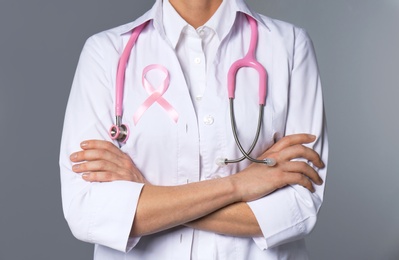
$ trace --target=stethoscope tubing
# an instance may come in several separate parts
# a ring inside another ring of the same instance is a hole
[[[235,140],[236,144],[243,156],[239,158],[231,160],[227,159],[224,160],[224,164],[226,165],[230,163],[237,163],[242,161],[245,159],[247,159],[252,162],[257,163],[265,164],[269,166],[274,166],[276,163],[275,159],[271,158],[266,158],[261,160],[257,159],[254,158],[250,155],[257,143],[260,135],[260,131],[262,126],[262,122],[264,107],[264,105],[260,104],[259,106],[258,121],[257,130],[253,141],[248,151],[245,151],[238,137],[234,109],[234,104],[233,99],[229,99],[230,114],[230,118],[233,135]]]
[[[261,126],[262,125],[263,109],[263,105],[259,105],[258,122],[256,133],[253,141],[250,147],[246,152],[244,148],[243,148],[240,141],[238,137],[234,109],[234,104],[233,99],[229,99],[230,118],[233,135],[236,143],[240,151],[243,155],[242,157],[233,160],[225,159],[225,164],[232,163],[237,163],[243,161],[245,158],[253,162],[258,162],[259,160],[252,158],[250,155],[256,145],[257,142],[259,138]]]
[[[118,63],[116,79],[115,105],[115,115],[116,119],[115,124],[110,127],[109,131],[109,135],[112,140],[116,140],[122,143],[126,142],[129,137],[130,131],[127,125],[122,123],[123,107],[123,96],[124,92],[125,76],[127,64],[132,50],[140,34],[148,22],[145,22],[134,29],[125,48],[124,49]]]
[[[117,73],[116,78],[116,94],[115,115],[121,117],[122,117],[123,111],[123,96],[125,80],[125,76],[127,64],[132,50],[139,36],[144,28],[148,22],[145,22],[134,29],[130,38],[122,54],[118,63]]]
[[[245,15],[250,25],[251,31],[251,36],[250,45],[247,54],[242,58],[233,63],[228,72],[228,91],[230,111],[231,125],[233,134],[236,144],[243,156],[237,159],[228,159],[226,158],[217,164],[225,165],[229,163],[236,163],[246,159],[252,162],[257,163],[265,164],[269,166],[274,166],[276,163],[275,159],[271,158],[267,158],[260,160],[252,157],[250,154],[253,150],[259,138],[260,132],[262,126],[263,112],[266,102],[267,90],[268,86],[267,83],[268,77],[267,72],[263,65],[256,60],[256,52],[258,41],[258,26],[256,20],[248,15]],[[234,105],[236,82],[236,76],[239,69],[244,67],[254,68],[259,73],[259,112],[257,130],[253,141],[248,151],[246,151],[242,146],[237,133],[237,129],[234,110]]]

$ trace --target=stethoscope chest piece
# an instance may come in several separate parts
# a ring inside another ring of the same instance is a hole
[[[121,124],[121,120],[120,117],[117,117],[116,120],[116,124],[111,126],[111,127],[109,130],[109,134],[112,140],[115,140],[119,142],[124,143],[126,142],[129,136],[129,129],[127,125],[123,124]]]

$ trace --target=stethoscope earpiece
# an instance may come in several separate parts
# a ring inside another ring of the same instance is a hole
[[[271,158],[265,158],[263,161],[265,162],[263,163],[271,167],[275,166],[277,163],[275,159]]]
[[[228,158],[217,157],[215,161],[216,165],[220,166],[218,167],[223,167],[230,163],[235,163],[236,161],[226,159]],[[253,162],[265,164],[266,165],[270,167],[276,166],[277,162],[274,158],[266,158],[262,160],[257,160]],[[251,159],[253,158],[251,157],[250,157]]]
[[[219,167],[223,167],[227,165],[227,158],[218,157],[218,159],[217,157],[215,161],[216,165],[218,165]]]

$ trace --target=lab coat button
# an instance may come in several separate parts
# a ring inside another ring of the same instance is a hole
[[[195,64],[200,64],[201,63],[201,59],[198,57],[194,59]]]
[[[199,95],[195,97],[196,101],[201,101],[202,100],[202,96],[200,95]]]
[[[212,116],[208,115],[209,116],[205,116],[204,119],[204,124],[208,125],[212,125],[214,122],[214,118]]]

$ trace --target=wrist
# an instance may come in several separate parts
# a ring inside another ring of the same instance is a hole
[[[241,187],[242,187],[242,182],[240,186],[240,179],[239,177],[240,173],[237,173],[226,178],[231,188],[231,193],[233,197],[234,202],[242,202],[243,200],[243,195]]]

